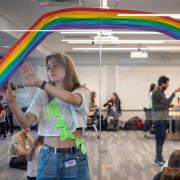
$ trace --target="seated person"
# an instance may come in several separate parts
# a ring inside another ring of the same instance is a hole
[[[33,142],[33,138],[29,133],[29,128],[25,128],[27,129],[23,129],[15,135],[13,136],[9,146],[8,154],[9,158],[9,164],[10,168],[14,168],[24,170],[28,169],[27,168],[27,163],[26,156],[28,152],[28,150],[30,146]]]
[[[0,138],[2,139],[6,138],[7,134],[5,124],[6,112],[1,102],[0,103]]]
[[[169,160],[165,163],[162,169],[159,173],[155,175],[153,180],[161,180],[163,175],[164,174],[166,169],[169,168],[171,169],[176,168],[180,169],[180,150],[175,150],[175,152],[174,150],[170,156]]]
[[[112,93],[112,95],[111,99],[107,101],[104,105],[104,107],[108,106],[108,110],[107,114],[108,116],[112,116],[115,120],[118,120],[121,114],[121,102],[117,94],[118,93],[113,92],[115,93]]]
[[[96,111],[97,107],[96,102],[95,104],[96,92],[95,91],[91,91],[90,93],[90,97],[89,110],[88,117],[93,118],[94,112]]]

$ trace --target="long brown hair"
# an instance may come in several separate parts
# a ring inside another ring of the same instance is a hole
[[[4,109],[4,108],[1,102],[0,103],[0,114]]]
[[[172,152],[169,159],[168,163],[168,167],[164,169],[162,175],[161,180],[179,180],[180,178],[180,150],[176,150]]]
[[[91,91],[90,94],[90,96],[91,104],[95,105],[93,104],[95,104],[96,92],[95,91]]]
[[[65,70],[65,77],[63,81],[64,87],[64,89],[72,92],[74,90],[82,86],[77,76],[75,69],[74,63],[70,56],[64,54],[56,53],[54,54],[48,55],[45,62],[46,66],[47,66],[50,59],[55,59]],[[48,94],[48,101],[49,101],[53,99],[52,95]],[[55,83],[53,82],[49,79],[49,84],[55,86]]]
[[[161,180],[179,180],[180,178],[180,168],[174,168],[166,167],[168,168],[164,168],[166,169],[164,170],[162,175],[160,179]]]
[[[175,150],[175,152],[174,150],[170,156],[168,163],[168,167],[171,167],[180,168],[180,150]]]
[[[44,141],[44,137],[42,136],[37,136],[37,138],[36,139],[30,147],[27,155],[27,160],[30,161],[32,160],[36,150],[39,146],[43,145]]]
[[[149,93],[153,91],[154,91],[155,87],[156,89],[156,84],[154,83],[153,82],[150,86]]]

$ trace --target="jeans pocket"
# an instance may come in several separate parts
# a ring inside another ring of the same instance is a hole
[[[39,159],[42,159],[47,157],[50,153],[48,148],[44,146],[42,146],[40,151],[39,154]]]

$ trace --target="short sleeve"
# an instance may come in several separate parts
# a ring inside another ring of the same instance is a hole
[[[42,108],[43,104],[42,103],[44,102],[45,98],[45,93],[41,90],[39,90],[36,94],[28,108],[26,112],[27,113],[29,112],[35,115],[37,119],[38,122],[40,117],[40,116],[42,112]]]
[[[79,88],[75,90],[74,89],[73,93],[78,94],[82,97],[82,102],[80,106],[73,106],[74,110],[80,111],[84,111],[86,114],[88,112],[89,108],[90,95],[88,89],[84,88]]]

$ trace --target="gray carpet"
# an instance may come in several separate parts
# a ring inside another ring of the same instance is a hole
[[[143,132],[139,131],[120,131],[118,132],[102,132],[101,151],[101,159],[100,157],[101,165],[101,180],[152,180],[153,176],[158,172],[160,168],[154,165],[153,166],[154,152],[154,139],[145,139],[143,136]],[[9,141],[7,140],[5,141],[0,141],[0,180],[22,180],[26,179],[26,172],[24,171],[12,169],[9,168],[7,162],[8,158],[7,153]],[[96,137],[96,134],[92,131],[86,132],[86,136],[88,144],[88,151],[90,171],[92,180],[99,180],[99,142]],[[166,141],[164,148],[164,158],[167,159],[172,151],[176,149],[180,148],[180,141]]]

